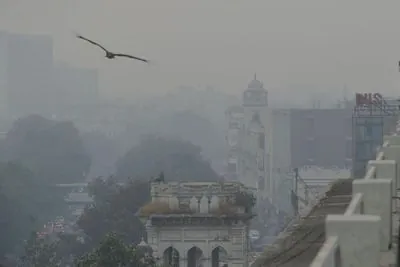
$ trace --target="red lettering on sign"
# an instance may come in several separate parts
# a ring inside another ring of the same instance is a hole
[[[363,106],[378,105],[378,106],[386,104],[385,103],[385,101],[380,93],[356,93],[356,106]]]

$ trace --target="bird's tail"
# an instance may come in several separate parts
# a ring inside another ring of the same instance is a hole
[[[147,64],[151,66],[157,66],[157,63],[153,60],[147,60]]]

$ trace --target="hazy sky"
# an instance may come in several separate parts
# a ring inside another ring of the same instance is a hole
[[[400,86],[400,75],[396,64],[400,56],[400,0],[377,1],[373,0],[278,0],[274,1],[262,0],[169,0],[165,1],[141,0],[0,0],[0,28],[15,32],[53,34],[55,39],[55,57],[79,66],[100,68],[102,90],[115,95],[120,92],[161,93],[183,84],[200,85],[209,84],[226,92],[237,93],[245,87],[256,71],[259,78],[272,93],[280,88],[292,88],[296,85],[306,85],[323,90],[335,90],[339,96],[345,83],[350,91],[381,91],[395,94]],[[156,66],[148,66],[139,62],[124,60],[107,61],[101,51],[74,38],[74,32],[78,32],[102,43],[111,49],[149,58],[155,61]]]

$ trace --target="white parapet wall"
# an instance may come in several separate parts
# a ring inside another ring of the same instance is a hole
[[[389,250],[393,241],[392,239],[394,212],[398,205],[395,196],[400,184],[400,135],[384,136],[384,143],[377,154],[376,159],[369,161],[364,179],[358,179],[353,181],[353,198],[346,211],[343,215],[328,215],[325,224],[326,240],[313,262],[310,267],[348,267],[352,266],[375,267],[379,266],[381,252],[384,252]]]

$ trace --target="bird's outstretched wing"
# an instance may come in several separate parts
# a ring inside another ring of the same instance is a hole
[[[126,57],[137,60],[142,61],[148,63],[149,63],[149,60],[133,56],[126,54],[122,54],[118,53],[113,55],[121,57]]]
[[[77,38],[79,38],[88,42],[99,47],[105,51],[105,52],[109,52],[108,50],[101,45],[93,41],[86,38],[81,35],[77,35]]]

